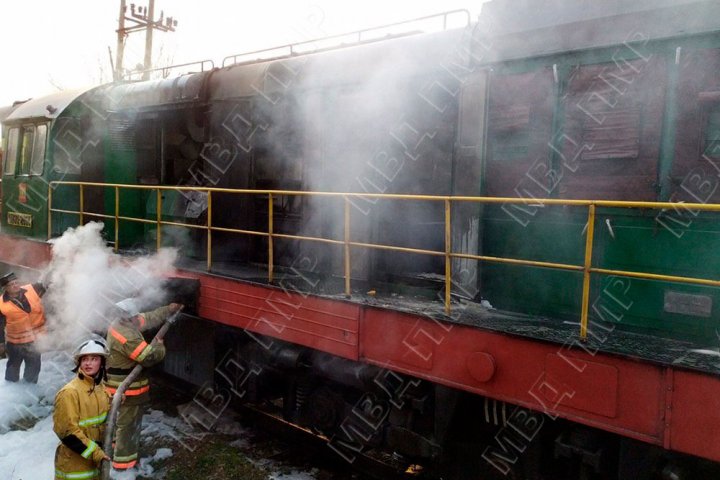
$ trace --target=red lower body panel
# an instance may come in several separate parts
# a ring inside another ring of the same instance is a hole
[[[422,317],[368,308],[364,313],[361,328],[361,360],[449,386],[503,400],[547,413],[551,417],[558,416],[682,452],[720,461],[720,444],[715,441],[720,435],[720,380],[710,375],[682,371],[630,359],[599,353],[591,354],[574,345],[559,345],[533,341],[464,326],[441,323]]]
[[[354,360],[358,360],[358,327],[360,307],[350,303],[325,299],[301,294],[291,289],[271,288],[240,283],[233,280],[207,276],[200,276],[201,287],[199,312],[200,316],[228,325],[246,329],[251,332],[302,345]]]
[[[33,269],[40,269],[49,262],[51,255],[51,249],[50,244],[40,241],[35,241],[22,238],[5,235],[0,235],[0,262],[19,267]]]
[[[672,375],[672,400],[666,407],[668,411],[667,436],[670,444],[665,447],[715,460],[720,462],[720,403],[720,379],[709,375],[683,371],[675,371]]]

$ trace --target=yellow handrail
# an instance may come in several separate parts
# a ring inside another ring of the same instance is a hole
[[[115,195],[115,205],[114,238],[115,242],[114,249],[115,252],[118,252],[119,248],[119,187],[114,187]]]
[[[288,190],[268,190],[236,189],[212,187],[140,185],[88,182],[66,181],[51,181],[49,189],[56,185],[80,185],[106,188],[115,186],[128,189],[151,190],[194,191],[245,194],[259,195],[314,196],[386,199],[442,201],[447,199],[454,202],[501,203],[521,204],[542,206],[547,205],[586,206],[593,204],[597,207],[640,208],[663,209],[678,207],[686,209],[709,211],[720,211],[720,204],[671,202],[623,201],[600,200],[550,199],[507,197],[457,196],[430,195],[362,193],[352,192],[323,192]]]
[[[351,295],[351,286],[350,282],[351,272],[350,245],[350,202],[348,197],[344,197],[344,268],[345,294],[348,299]]]
[[[79,191],[79,209],[80,207],[79,216],[79,224],[81,227],[84,223],[84,186],[80,184]]]
[[[590,204],[588,212],[588,221],[586,233],[586,241],[583,274],[583,285],[580,330],[580,338],[586,339],[587,335],[588,315],[590,287],[590,278],[592,259],[592,251],[594,234],[595,212],[595,205]]]
[[[279,238],[319,242],[343,246],[345,294],[351,296],[351,248],[373,249],[445,257],[445,312],[449,315],[451,311],[452,273],[452,259],[463,259],[583,272],[582,304],[580,315],[580,338],[586,340],[588,331],[589,296],[591,274],[599,274],[720,287],[719,280],[597,268],[592,266],[595,214],[598,207],[613,208],[680,209],[698,211],[720,211],[720,204],[593,200],[535,199],[503,197],[440,196],[338,192],[319,192],[284,190],[259,190],[206,187],[109,184],[90,182],[77,182],[55,181],[50,183],[48,195],[48,240],[52,233],[52,213],[78,214],[81,224],[85,216],[115,220],[115,250],[119,249],[119,220],[157,225],[157,249],[161,246],[161,226],[166,225],[203,229],[207,230],[207,271],[212,269],[212,231],[268,237],[268,281],[272,282],[274,278],[274,238]],[[588,216],[583,265],[578,265],[452,252],[452,220],[451,215],[453,202],[469,202],[493,204],[521,204],[538,207],[548,205],[588,207]],[[444,251],[351,241],[350,202],[354,198],[444,202]],[[340,198],[344,201],[343,240],[336,239],[279,233],[274,232],[274,197],[292,195]],[[268,196],[268,228],[266,232],[213,226],[212,221],[212,193],[225,193]],[[207,193],[207,223],[203,226],[162,220],[162,194],[164,190],[183,191],[198,191]],[[157,208],[155,220],[119,215],[120,188],[140,190],[157,190]],[[84,187],[115,188],[115,208],[114,215],[84,212]],[[60,185],[78,186],[80,191],[79,211],[52,209],[53,189]]]
[[[207,211],[207,268],[207,272],[211,271],[212,261],[212,228],[212,192],[209,190],[207,200],[208,204]]]
[[[445,220],[445,299],[445,313],[449,316],[451,309],[452,274],[451,270],[452,254],[451,216],[451,202],[448,198],[444,200],[445,214],[444,216]]]
[[[273,195],[269,193],[268,198],[268,282],[272,283],[273,279],[273,267],[274,263],[273,252]]]
[[[48,227],[47,235],[48,241],[52,236],[52,199],[53,189],[52,185],[48,185],[48,192],[47,199],[48,204],[47,229]]]
[[[157,223],[156,246],[158,251],[161,247],[161,231],[163,222],[162,221],[162,190],[157,188],[156,201],[156,209]]]

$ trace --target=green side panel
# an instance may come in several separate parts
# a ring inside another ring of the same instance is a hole
[[[618,214],[616,210],[606,210],[598,215],[596,229],[596,247],[593,263],[603,268],[709,279],[717,279],[720,268],[720,258],[717,254],[720,248],[720,223],[718,214],[683,211],[635,211]],[[720,288],[671,282],[626,279],[629,288],[627,297],[634,303],[621,322],[631,328],[638,328],[674,337],[702,340],[715,339],[715,330],[720,327],[718,307],[720,303]]]
[[[79,189],[77,186],[63,185],[56,185],[52,191],[52,206],[53,210],[59,210],[72,211],[76,212],[80,210],[80,200]],[[48,160],[45,167],[45,174],[48,175],[51,181],[79,181],[81,176],[68,173],[63,174],[59,172],[54,168],[55,150],[62,141],[58,136],[63,134],[54,123],[50,136],[50,140],[48,148]],[[74,228],[78,226],[79,222],[79,215],[67,213],[55,212],[52,215],[52,237],[56,237],[60,236],[69,228]],[[68,109],[68,114],[72,114],[73,109]]]
[[[593,266],[606,269],[715,279],[720,268],[720,256],[713,253],[720,250],[720,224],[718,215],[709,213],[665,212],[659,216],[656,210],[597,209],[593,250]],[[720,331],[720,289],[715,287],[596,274],[592,274],[589,315],[591,320],[609,323],[627,331],[652,332],[660,336],[709,342],[716,341],[715,331]],[[582,265],[585,239],[583,232],[586,214],[576,213],[569,214],[556,207],[547,211],[540,211],[524,226],[495,206],[485,221],[484,250],[485,255]],[[485,263],[482,272],[483,296],[496,308],[576,322],[580,319],[582,292],[582,274],[552,269]]]
[[[80,202],[79,189],[77,186],[63,185],[58,185],[53,191],[52,205],[54,210],[63,210],[76,212],[80,210]],[[79,223],[79,215],[59,212],[52,213],[52,237],[60,236],[69,228],[76,228]],[[67,175],[62,179],[65,181],[78,181],[79,177]]]
[[[483,267],[482,277],[483,281],[482,297],[489,300],[493,307],[503,310],[515,311],[537,316],[552,317],[558,321],[567,320],[576,321],[579,317],[582,286],[582,274],[577,272],[562,272],[557,270],[543,269],[521,266],[489,264]]]
[[[3,176],[3,196],[2,225],[3,233],[45,240],[47,236],[47,214],[48,182],[44,176]],[[23,226],[13,225],[8,223],[11,216],[15,218],[14,223],[19,223],[16,219],[23,218]]]
[[[582,264],[584,256],[584,238],[582,234],[586,217],[578,208],[576,212],[564,212],[559,209],[528,209],[524,212],[512,209],[507,213],[500,206],[488,205],[485,210],[487,215],[484,223],[483,254],[489,256],[578,265]],[[579,314],[583,275],[579,272],[493,263],[487,262],[482,265],[482,296],[496,308],[562,319],[573,319]],[[525,222],[529,217],[533,220]]]
[[[137,169],[135,152],[131,149],[120,146],[109,138],[105,143],[105,182],[111,184],[137,184]],[[121,188],[119,192],[119,213],[120,217],[145,218],[145,210],[144,205],[147,194],[144,190]],[[125,220],[119,220],[119,248],[134,248],[144,246],[145,242],[144,233],[144,223]],[[104,194],[105,212],[109,215],[115,215],[115,189],[110,187],[105,187]],[[105,231],[108,239],[114,239],[115,233],[114,220],[105,220]]]
[[[604,268],[634,270],[669,275],[701,277],[711,279],[716,278],[720,267],[720,257],[716,254],[720,246],[720,219],[717,214],[709,213],[693,215],[687,211],[668,210],[664,212],[658,210],[617,212],[620,210],[599,210],[596,217],[595,247],[594,264],[603,266]]]

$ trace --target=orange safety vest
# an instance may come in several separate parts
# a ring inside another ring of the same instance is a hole
[[[30,313],[26,312],[13,301],[0,301],[0,312],[6,317],[5,336],[6,342],[14,344],[23,344],[35,341],[38,335],[45,333],[45,323],[44,310],[39,296],[32,285],[28,284],[21,287],[26,290],[25,294],[31,309]]]

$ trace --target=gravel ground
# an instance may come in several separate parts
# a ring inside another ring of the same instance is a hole
[[[227,408],[210,430],[189,430],[181,417],[199,413],[193,408],[192,399],[187,392],[193,389],[180,389],[168,377],[153,378],[153,394],[150,413],[144,420],[143,443],[140,454],[152,468],[128,480],[146,480],[162,478],[169,480],[196,480],[200,479],[229,480],[367,480],[361,475],[353,472],[341,465],[337,466],[329,451],[319,451],[306,445],[292,444],[293,440],[280,439],[249,424],[240,413]]]

